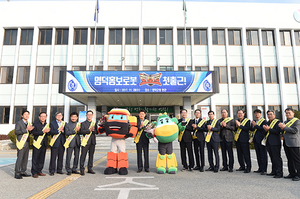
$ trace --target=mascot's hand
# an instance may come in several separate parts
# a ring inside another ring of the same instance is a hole
[[[179,131],[184,131],[186,127],[187,126],[182,126],[182,124],[180,122],[178,125]]]
[[[125,136],[125,138],[132,137],[134,135],[131,133],[127,133]]]
[[[149,139],[154,138],[153,134],[150,132],[149,131],[146,135],[147,138]]]

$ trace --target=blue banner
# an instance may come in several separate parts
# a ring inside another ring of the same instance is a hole
[[[137,92],[150,93],[155,93],[159,92],[163,93],[186,92],[213,92],[212,71],[67,71],[66,80],[66,92],[77,93],[92,93],[96,92],[111,93],[133,93]]]

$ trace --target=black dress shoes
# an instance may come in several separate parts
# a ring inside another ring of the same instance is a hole
[[[214,169],[214,173],[217,173],[219,169],[215,168]]]
[[[72,173],[71,172],[67,172],[67,175],[71,175]]]
[[[210,167],[209,168],[204,171],[214,171],[214,168]]]
[[[54,176],[54,173],[51,173],[48,175],[53,176]]]
[[[250,170],[247,169],[243,172],[246,173],[250,173]]]
[[[268,173],[264,172],[261,172],[260,176],[261,175],[266,175]]]
[[[96,174],[95,173],[93,170],[89,170],[88,173],[92,174]]]
[[[245,168],[240,167],[240,168],[235,171],[245,171]]]
[[[282,175],[276,175],[272,178],[282,178],[284,176]]]
[[[85,175],[85,172],[84,171],[80,171],[80,175],[83,175],[81,176]]]
[[[200,167],[199,170],[200,172],[204,172],[204,168],[202,167]]]
[[[254,171],[254,173],[261,173],[263,171],[260,170],[256,170],[258,171]]]
[[[274,176],[276,174],[272,172],[270,173],[268,173],[267,176]]]
[[[290,174],[289,175],[284,177],[286,179],[291,179],[296,177]]]
[[[136,172],[139,173],[143,172],[142,171],[142,169],[140,169]]]
[[[61,171],[57,171],[57,174],[65,174]]]
[[[72,171],[72,173],[77,174],[81,174],[79,172],[75,170],[76,171]]]
[[[200,170],[200,167],[197,166],[192,169],[194,170]]]
[[[224,168],[220,169],[220,171],[228,171],[228,168],[226,167],[222,167]]]
[[[300,181],[300,177],[298,176],[296,176],[291,180],[296,181]]]
[[[233,172],[233,169],[231,168],[227,171],[232,172]]]
[[[150,172],[149,169],[145,169],[145,172]]]
[[[24,177],[30,177],[31,175],[26,173],[25,171],[25,173],[21,173],[21,176]]]
[[[15,174],[15,177],[14,178],[18,179],[22,179],[22,176],[19,174]]]

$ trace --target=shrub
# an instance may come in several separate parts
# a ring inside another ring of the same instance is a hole
[[[16,139],[15,130],[14,129],[10,131],[8,135],[11,141],[15,144],[16,144]]]

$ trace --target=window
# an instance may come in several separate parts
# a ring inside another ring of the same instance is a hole
[[[86,45],[87,43],[87,29],[75,29],[74,34],[75,34],[74,37],[74,44],[81,45]]]
[[[108,70],[111,71],[122,71],[122,66],[108,66]]]
[[[231,71],[231,83],[244,83],[243,72],[243,67],[230,67]]]
[[[73,66],[72,69],[74,71],[86,71],[86,66]]]
[[[14,117],[13,122],[14,124],[20,120],[22,119],[22,112],[28,109],[27,108],[26,106],[15,106],[14,109]]]
[[[229,45],[241,45],[241,34],[240,30],[228,30],[228,35]]]
[[[32,122],[35,122],[39,120],[38,116],[39,118],[39,113],[42,112],[47,112],[47,107],[45,106],[37,106],[33,107],[33,109]]]
[[[300,44],[300,31],[294,31],[295,38],[295,42],[298,47]]]
[[[55,121],[56,120],[55,115],[56,112],[60,112],[64,113],[64,106],[51,106],[50,118],[50,122]]]
[[[212,30],[212,35],[213,45],[225,45],[225,35],[224,30]]]
[[[48,84],[49,82],[49,71],[50,67],[37,67],[36,72],[36,83],[39,84]]]
[[[144,44],[156,44],[156,29],[144,29]]]
[[[218,119],[222,118],[221,112],[224,108],[225,109],[228,111],[228,118],[230,116],[230,112],[229,107],[228,105],[216,105],[216,119]]]
[[[266,83],[278,83],[277,68],[278,67],[265,67],[266,79]]]
[[[104,43],[104,29],[96,29],[97,32],[96,37],[96,44],[103,45]],[[95,29],[91,29],[91,40],[90,44],[92,44],[93,46],[94,42],[94,35]]]
[[[179,45],[185,45],[185,31],[183,30],[177,30],[178,44]],[[191,43],[191,32],[190,30],[186,30],[186,35],[187,45],[190,45]]]
[[[291,46],[291,38],[290,31],[280,31],[280,35],[281,43],[282,46]]]
[[[5,29],[4,44],[5,45],[16,45],[17,37],[17,31],[19,30],[15,29]]]
[[[261,110],[261,117],[264,118],[265,118],[265,115],[264,106],[260,105],[256,105],[258,106],[252,106],[252,112],[253,120],[256,119],[254,115],[254,110],[258,109]]]
[[[103,71],[103,66],[95,66],[95,70],[93,71]],[[90,66],[89,69],[90,70],[92,71],[93,70],[93,66]]]
[[[125,70],[128,71],[138,71],[139,70],[139,66],[125,66]]]
[[[10,107],[6,107],[0,106],[0,124],[8,124],[9,122]]]
[[[261,68],[260,66],[254,67],[250,66],[249,68],[250,76],[250,83],[262,83]]]
[[[28,84],[29,82],[30,71],[30,67],[18,67],[17,79],[17,83],[20,84]]]
[[[122,29],[110,29],[110,39],[109,37],[110,41],[109,44],[120,44],[118,45],[122,44]]]
[[[234,108],[233,109],[234,119],[237,120],[238,120],[237,113],[238,110],[243,110],[245,113],[244,117],[247,118],[246,107],[245,105],[236,105],[232,107]]]
[[[39,36],[39,45],[51,45],[52,41],[52,29],[40,29]]]
[[[21,34],[21,38],[20,45],[32,45],[33,37],[33,29],[22,29]]]
[[[178,71],[191,71],[192,69],[192,67],[191,66],[187,66],[187,68],[184,67],[186,66],[178,66]]]
[[[157,70],[157,66],[144,66],[143,70],[146,71],[156,71]]]
[[[59,82],[60,71],[64,71],[66,70],[66,66],[56,66],[54,67],[53,68],[53,76],[52,83],[54,84],[58,84]]]
[[[263,45],[267,45],[272,46],[274,45],[274,38],[273,34],[274,35],[272,30],[266,31],[268,30],[262,30],[262,39]]]
[[[80,111],[84,111],[85,109],[85,107],[83,106],[70,106],[70,113],[75,112],[77,112],[79,114]]]
[[[247,41],[247,45],[259,45],[258,32],[257,30],[248,30],[246,31]]]
[[[275,112],[276,118],[280,120],[281,121],[282,121],[281,106],[279,105],[270,105],[272,106],[268,106],[268,110],[274,110]]]
[[[13,80],[13,75],[14,67],[8,67],[2,66],[0,69],[1,69],[0,72],[0,83],[5,84],[11,84]]]
[[[284,67],[284,73],[285,83],[295,83],[295,74],[294,67]]]
[[[68,45],[69,31],[68,29],[56,29],[56,45]]]
[[[195,66],[195,71],[208,71],[209,69],[209,67],[207,66]]]
[[[194,44],[197,45],[207,45],[207,31],[205,30],[200,30],[194,29]]]
[[[160,44],[163,45],[172,45],[173,43],[173,41],[172,30],[168,29],[160,29]]]
[[[215,66],[214,69],[219,75],[219,83],[227,83],[227,74],[226,67],[224,66]]]
[[[139,43],[139,31],[136,29],[126,29],[126,44],[129,45],[138,45]]]
[[[293,108],[291,109],[299,111],[299,106],[297,105],[288,105],[287,108]]]
[[[160,71],[173,71],[174,70],[173,66],[160,66]]]

